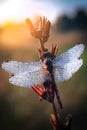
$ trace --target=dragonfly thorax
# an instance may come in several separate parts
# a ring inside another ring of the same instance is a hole
[[[43,69],[44,69],[50,73],[52,73],[53,69],[52,61],[52,57],[51,53],[47,50],[49,49],[45,49],[42,54],[41,60],[42,62]]]
[[[52,61],[50,58],[48,58],[44,60],[45,63],[47,67],[47,69],[51,74],[53,70]]]

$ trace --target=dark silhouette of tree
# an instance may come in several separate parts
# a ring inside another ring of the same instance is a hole
[[[87,31],[87,13],[84,9],[80,8],[79,10],[78,8],[76,15],[73,16],[75,17],[71,17],[67,15],[65,15],[65,14],[61,16],[58,18],[57,19],[55,23],[55,30],[58,31],[65,32],[74,30]]]
[[[84,9],[80,9],[80,11],[79,9],[74,19],[73,20],[77,29],[87,30],[87,14],[85,10]]]

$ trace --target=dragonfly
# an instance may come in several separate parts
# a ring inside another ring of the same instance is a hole
[[[69,49],[65,52],[57,56],[53,56],[54,52],[51,52],[47,49],[45,48],[41,53],[41,50],[39,50],[40,56],[40,61],[30,62],[23,62],[13,61],[3,62],[2,64],[2,68],[6,71],[12,74],[13,75],[9,78],[9,82],[12,84],[17,86],[29,88],[36,85],[43,85],[45,89],[44,95],[46,94],[46,90],[51,86],[53,93],[55,93],[56,96],[59,104],[61,109],[62,108],[63,108],[61,100],[59,94],[58,89],[56,84],[56,80],[59,80],[57,81],[62,82],[69,79],[73,76],[73,74],[77,72],[82,65],[83,64],[83,60],[80,57],[84,50],[84,46],[83,44],[79,44]],[[53,49],[54,51],[56,50],[54,49]]]

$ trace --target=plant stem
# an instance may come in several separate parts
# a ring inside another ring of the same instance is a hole
[[[53,109],[54,113],[57,123],[56,127],[55,125],[55,130],[59,130],[57,129],[61,127],[60,121],[59,121],[57,112],[54,100],[53,100],[51,104],[52,104]]]
[[[40,38],[40,42],[42,51],[44,51],[44,44]]]

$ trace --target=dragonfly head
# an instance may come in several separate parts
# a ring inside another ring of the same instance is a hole
[[[51,53],[47,50],[49,49],[45,48],[42,54],[42,59],[45,59],[50,58],[51,60]]]

